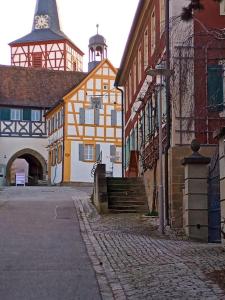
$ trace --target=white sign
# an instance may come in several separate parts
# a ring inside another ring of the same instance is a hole
[[[16,173],[16,186],[21,185],[25,186],[26,178],[25,173]]]

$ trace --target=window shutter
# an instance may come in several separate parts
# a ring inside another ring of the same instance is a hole
[[[31,109],[26,108],[24,109],[23,110],[23,120],[28,121],[32,120],[31,119]]]
[[[114,145],[110,145],[110,162],[115,162],[116,160],[116,146]]]
[[[117,124],[117,111],[116,110],[112,110],[111,113],[111,126],[116,126]]]
[[[208,84],[207,82],[208,90],[208,104],[209,106],[213,106],[217,111],[219,110],[223,110],[223,104],[224,100],[223,91],[223,66],[221,65],[210,65],[212,66],[208,66]]]
[[[84,161],[84,145],[83,144],[79,144],[79,159],[80,161]]]
[[[10,109],[8,108],[4,108],[0,109],[0,119],[3,120],[7,121],[10,120]]]
[[[79,123],[81,124],[85,124],[85,109],[84,108],[80,108]]]
[[[100,155],[100,144],[96,144],[96,161],[99,159]]]
[[[94,121],[95,125],[99,125],[100,113],[99,109],[95,109],[94,112],[94,116],[95,120]]]

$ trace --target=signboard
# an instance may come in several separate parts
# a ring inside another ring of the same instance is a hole
[[[21,185],[25,186],[26,180],[26,178],[25,173],[16,173],[16,186]]]

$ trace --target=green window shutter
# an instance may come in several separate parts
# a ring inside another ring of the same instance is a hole
[[[100,112],[99,109],[95,109],[94,114],[95,121],[94,119],[95,125],[99,125],[100,116]]]
[[[79,159],[80,161],[84,161],[84,145],[83,144],[79,144]]]
[[[0,119],[6,121],[10,120],[10,109],[8,108],[1,108],[0,111]]]
[[[28,121],[32,120],[31,119],[31,109],[25,108],[23,110],[23,120]]]
[[[99,159],[100,155],[100,144],[96,144],[96,161]]]
[[[81,125],[85,124],[85,109],[84,108],[80,108],[79,122]]]
[[[111,126],[116,126],[117,124],[117,111],[116,110],[112,110],[111,113]]]
[[[223,93],[223,66],[221,65],[209,65],[208,68],[207,88],[208,90],[208,105],[218,111],[223,109],[224,96]]]

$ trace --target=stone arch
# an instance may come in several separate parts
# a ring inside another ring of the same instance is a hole
[[[25,159],[29,164],[31,172],[32,175],[32,170],[35,166],[36,170],[36,174],[33,179],[32,179],[28,182],[32,185],[36,185],[38,182],[38,180],[45,180],[46,178],[47,170],[47,166],[46,162],[44,158],[41,154],[34,150],[27,148],[19,151],[14,154],[9,160],[6,167],[6,181],[9,186],[11,182],[11,181],[10,177],[12,164],[16,159],[21,158]]]

